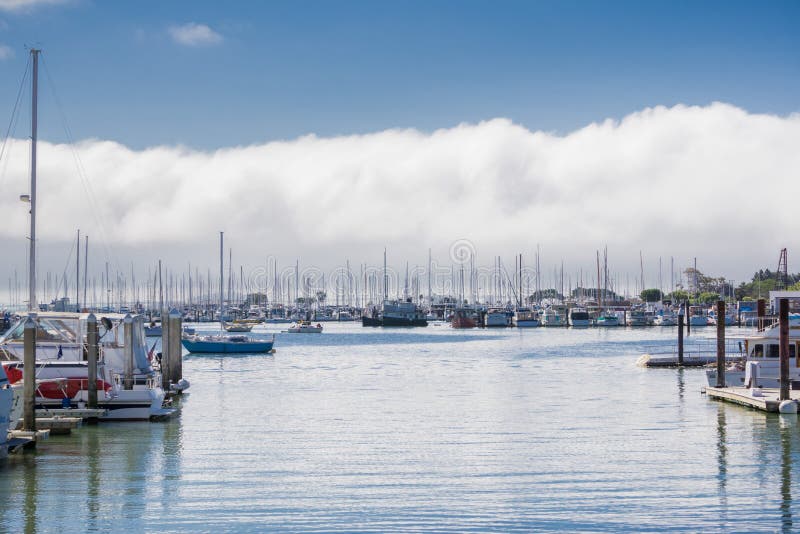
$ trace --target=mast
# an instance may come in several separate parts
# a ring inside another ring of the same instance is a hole
[[[80,231],[78,228],[77,233],[77,240],[76,263],[76,297],[75,304],[77,312],[80,312],[80,302],[79,298],[80,292]]]
[[[38,59],[40,50],[31,48],[32,68],[31,132],[31,160],[30,183],[30,224],[29,277],[29,301],[28,310],[32,311],[37,308],[36,291],[36,199],[37,146],[38,128]]]
[[[383,276],[384,280],[383,279],[384,291],[384,301],[388,300],[388,283],[387,266],[386,251],[386,247],[384,250]]]
[[[221,230],[220,235],[220,287],[219,304],[219,308],[218,312],[220,324],[220,330],[222,330],[222,315],[223,303],[224,281],[224,269],[223,264],[224,260],[223,233]]]

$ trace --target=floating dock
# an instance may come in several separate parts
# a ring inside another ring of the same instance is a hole
[[[705,392],[709,398],[729,402],[772,413],[779,413],[781,401],[779,399],[780,390],[776,388],[712,387],[706,387]],[[790,390],[790,400],[800,405],[800,390]]]
[[[683,358],[683,365],[679,364],[679,360],[677,355],[658,355],[644,354],[637,360],[636,365],[644,367],[660,367],[664,368],[681,367],[702,367],[716,363],[716,355],[685,355]],[[741,360],[741,355],[737,354],[736,355],[726,356],[726,363],[734,363]]]

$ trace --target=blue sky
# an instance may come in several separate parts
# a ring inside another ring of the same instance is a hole
[[[4,129],[27,59],[25,45],[40,46],[74,137],[112,139],[133,148],[180,144],[202,149],[251,144],[314,133],[321,136],[375,132],[390,128],[416,128],[427,131],[504,116],[530,129],[566,133],[607,117],[618,118],[649,106],[727,102],[752,112],[784,115],[798,110],[800,80],[800,2],[723,2],[457,1],[349,2],[314,1],[250,2],[100,2],[84,0],[36,4],[12,10],[7,6],[24,0],[0,0],[0,44],[12,53],[0,62],[0,111]],[[189,46],[175,41],[169,30],[190,23],[207,26],[217,40]],[[61,122],[42,121],[42,138],[63,140]],[[42,98],[43,113],[48,113],[52,99],[46,89]]]

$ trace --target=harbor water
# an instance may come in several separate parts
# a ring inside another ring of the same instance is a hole
[[[285,325],[259,325],[259,334],[277,333],[275,355],[185,355],[183,373],[192,385],[173,420],[150,423],[101,423],[43,441],[36,451],[13,456],[0,467],[0,532],[77,532],[400,531],[583,531],[587,532],[714,531],[776,532],[800,528],[800,511],[791,498],[800,491],[800,428],[797,418],[767,414],[708,400],[702,393],[704,370],[646,369],[634,365],[638,357],[655,346],[672,347],[677,332],[672,328],[454,330],[445,324],[413,329],[362,328],[358,323],[326,323],[323,334],[284,334]],[[692,337],[714,337],[714,328],[692,330]]]

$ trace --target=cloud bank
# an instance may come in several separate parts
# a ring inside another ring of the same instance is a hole
[[[672,256],[678,270],[697,258],[700,270],[740,281],[760,266],[777,264],[779,248],[789,247],[789,270],[800,270],[791,257],[800,247],[794,199],[800,198],[799,115],[784,117],[753,114],[724,103],[701,107],[654,107],[614,120],[595,123],[563,136],[529,129],[502,118],[425,133],[415,130],[388,130],[367,135],[321,138],[311,135],[292,140],[206,152],[165,146],[136,151],[111,141],[86,140],[74,147],[86,172],[87,186],[80,180],[69,145],[39,144],[39,236],[43,242],[69,242],[78,228],[98,239],[101,234],[139,263],[166,257],[184,266],[187,260],[216,269],[218,230],[224,230],[235,255],[234,265],[263,264],[267,255],[276,255],[287,265],[296,259],[325,268],[350,261],[380,263],[384,246],[397,266],[403,260],[425,264],[429,248],[443,262],[453,241],[465,238],[475,246],[478,263],[491,265],[494,255],[502,254],[509,266],[519,251],[530,261],[538,243],[542,246],[542,268],[551,270],[563,260],[569,273],[594,271],[595,251],[608,245],[610,266],[618,271],[639,275],[639,251],[644,255],[646,278],[655,280],[661,256],[666,280]],[[27,214],[17,195],[27,191],[27,142],[14,141],[0,185],[0,207],[5,219],[0,236],[19,242],[27,231]],[[24,255],[11,261],[24,268]]]
[[[10,59],[14,57],[14,53],[12,49],[8,46],[6,45],[0,44],[0,61]]]
[[[207,25],[192,22],[177,26],[171,26],[168,30],[169,34],[176,43],[187,46],[207,46],[221,43],[223,39],[221,35],[214,31]]]
[[[67,4],[72,0],[0,0],[0,11],[14,12],[31,10],[41,6]]]

